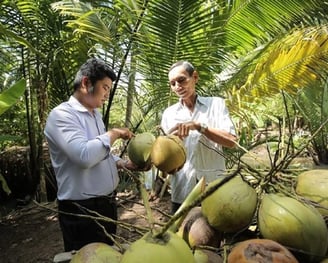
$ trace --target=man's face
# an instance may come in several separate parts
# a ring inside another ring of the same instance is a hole
[[[174,91],[179,98],[185,99],[191,96],[195,93],[195,85],[198,79],[198,76],[196,72],[195,72],[190,76],[188,72],[186,71],[182,65],[174,68],[170,71],[168,75],[170,87],[171,87],[172,91]]]
[[[106,77],[104,79],[100,80],[97,81],[93,87],[90,82],[88,83],[87,90],[86,102],[88,107],[91,108],[98,108],[100,107],[108,100],[109,96],[112,86],[112,81],[110,78]]]

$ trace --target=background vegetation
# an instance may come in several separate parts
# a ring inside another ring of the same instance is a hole
[[[327,136],[328,96],[327,90],[328,50],[327,3],[320,0],[129,0],[88,1],[68,0],[61,1],[42,0],[2,0],[0,6],[0,92],[14,93],[13,86],[23,78],[26,82],[24,95],[16,98],[16,104],[9,109],[1,104],[6,110],[1,116],[0,130],[1,164],[0,172],[9,187],[20,186],[21,191],[35,194],[39,200],[46,200],[46,183],[54,184],[43,134],[43,129],[48,112],[59,103],[68,99],[72,90],[72,81],[79,66],[90,56],[100,57],[112,65],[119,77],[108,101],[102,110],[106,127],[129,126],[134,132],[155,131],[164,108],[176,101],[176,97],[170,91],[167,79],[167,70],[173,62],[182,59],[192,62],[201,75],[198,87],[199,94],[225,97],[238,132],[240,146],[236,149],[238,157],[258,143],[259,128],[267,129],[273,126],[277,127],[279,140],[288,144],[287,148],[279,144],[279,154],[294,153],[306,147],[317,164],[328,164]],[[24,173],[24,178],[20,182],[16,176]],[[17,166],[21,156],[26,161]],[[27,185],[33,186],[26,191]]]

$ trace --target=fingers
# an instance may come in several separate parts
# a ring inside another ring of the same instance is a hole
[[[117,137],[122,139],[125,140],[131,139],[134,135],[135,136],[128,128],[113,128],[111,131],[115,132]]]
[[[189,124],[183,124],[179,125],[178,133],[179,137],[182,137],[183,138],[188,136],[189,135],[189,131],[190,129],[188,125]]]
[[[179,136],[182,139],[188,136],[190,131],[194,129],[195,125],[194,126],[194,122],[188,122],[184,123],[179,123],[177,124],[168,131],[168,134],[171,134]]]
[[[124,130],[121,135],[121,137],[123,140],[127,140],[133,138],[131,137],[136,136],[128,129],[124,129]]]

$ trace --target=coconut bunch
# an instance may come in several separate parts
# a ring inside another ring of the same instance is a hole
[[[161,171],[168,173],[173,173],[181,168],[184,164],[186,160],[186,151],[184,146],[181,140],[178,136],[174,135],[160,135],[156,137],[151,133],[147,132],[138,134],[132,138],[128,145],[127,149],[127,153],[131,161],[135,163],[139,168],[143,168],[148,167],[152,164]]]
[[[225,233],[230,233],[235,235],[250,227],[252,221],[258,232],[257,239],[249,241],[248,248],[252,248],[252,252],[247,250],[243,250],[244,255],[262,255],[263,251],[273,259],[271,261],[264,258],[264,262],[295,262],[295,258],[301,262],[312,263],[316,263],[325,258],[328,252],[328,233],[327,224],[324,220],[328,210],[328,170],[311,170],[298,175],[294,189],[290,189],[290,194],[276,191],[267,192],[267,188],[258,185],[257,191],[241,178],[237,176],[220,187],[212,194],[202,201],[202,211],[211,226]],[[281,249],[279,253],[279,258],[282,254],[285,260],[274,260],[274,247],[271,242],[267,245],[258,245],[258,239],[263,239],[275,242],[287,249],[293,254],[294,258],[289,255],[285,250]],[[236,261],[232,259],[228,263],[237,262],[252,262],[251,260],[247,261]],[[208,187],[217,183],[212,182]],[[293,190],[298,194],[292,194]]]
[[[155,229],[152,223],[149,231],[139,239],[131,243],[128,248],[121,254],[118,262],[123,263],[177,262],[215,263],[221,262],[236,263],[250,262],[303,263],[316,263],[323,262],[327,252],[328,240],[327,226],[320,211],[324,208],[322,201],[327,199],[327,190],[320,194],[321,198],[308,204],[303,200],[277,193],[267,193],[257,191],[237,172],[224,178],[217,179],[206,186],[203,177],[198,183],[177,211],[164,226]],[[236,239],[227,239],[228,236],[236,236],[255,225],[258,230],[256,237],[243,237],[244,240]],[[305,191],[310,196],[309,192],[304,190],[304,175],[300,175],[295,188],[298,192]],[[310,183],[320,177],[320,184],[314,184],[318,187],[326,182],[321,178],[321,171],[316,178],[311,178]],[[145,195],[143,199],[146,208],[150,208]],[[321,205],[315,208],[312,204],[320,201]],[[319,192],[318,188],[314,195],[317,199]],[[92,261],[96,262],[117,262],[115,261]]]
[[[266,238],[274,240],[289,248],[298,259],[302,262],[318,262],[328,256],[328,232],[326,219],[328,214],[328,170],[320,169],[312,169],[298,174],[290,194],[274,193],[267,193],[262,196],[258,214],[258,224],[261,235]]]
[[[258,208],[255,214],[256,218],[256,230],[258,231],[257,238],[270,240],[278,243],[286,248],[302,263],[318,263],[327,256],[328,251],[328,234],[326,218],[327,218],[328,182],[328,170],[309,170],[294,177],[286,176],[280,173],[278,181],[276,177],[264,182],[260,180],[258,185],[257,183]],[[253,248],[259,247],[251,253],[263,256],[263,252],[272,253],[265,250],[255,242],[251,244]],[[249,255],[251,251],[243,250],[242,252]],[[285,262],[283,261],[273,261],[276,262]],[[266,260],[264,262],[272,262]]]
[[[275,188],[267,188],[260,179],[257,184],[248,182],[240,169],[231,174],[205,185],[205,178],[201,179],[177,211],[163,227],[155,228],[145,190],[140,190],[150,223],[150,230],[143,236],[130,244],[129,248],[124,251],[119,263],[182,262],[210,263],[215,262],[241,263],[245,262],[292,263],[316,263],[323,262],[327,256],[328,242],[328,229],[324,218],[327,214],[328,186],[328,171],[322,170],[315,170],[306,172],[299,175],[293,189],[289,192],[279,191]],[[141,167],[150,163],[155,165],[159,169],[166,172],[171,172],[182,166],[185,160],[185,152],[180,145],[181,141],[171,136],[161,136],[156,138],[150,134],[140,134],[133,138],[128,147],[128,152],[130,159]],[[239,235],[250,229],[256,235],[249,237]],[[143,188],[143,183],[138,185]]]
[[[291,262],[318,263],[328,255],[328,229],[325,220],[327,216],[328,184],[328,170],[313,170],[299,174],[294,189],[297,195],[292,194],[293,190],[289,194],[275,191],[267,192],[267,188],[261,189],[261,185],[256,188],[252,186],[240,175],[233,175],[218,179],[210,183],[204,188],[200,188],[191,199],[189,196],[188,204],[184,203],[175,215],[181,216],[173,226],[179,236],[183,238],[192,249],[204,246],[218,247],[216,242],[221,241],[220,251],[229,243],[228,248],[232,254],[228,262]],[[254,234],[250,236],[241,236],[247,231]],[[182,216],[185,210],[189,211],[185,217]],[[201,203],[201,206],[187,209],[196,205]],[[248,242],[240,244],[244,240]],[[234,240],[228,238],[232,236]]]

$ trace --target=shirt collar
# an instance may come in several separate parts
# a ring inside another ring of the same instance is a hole
[[[203,106],[208,106],[206,105],[206,101],[205,97],[204,97],[197,95],[196,101],[196,105],[198,103]],[[181,98],[179,99],[180,107],[183,107],[182,99]]]
[[[87,108],[84,107],[74,96],[70,96],[69,100],[68,101],[69,104],[75,109],[81,112],[88,112]]]
[[[201,104],[201,105],[205,105],[206,107],[206,101],[205,97],[199,96],[198,94],[197,98],[197,102]]]

